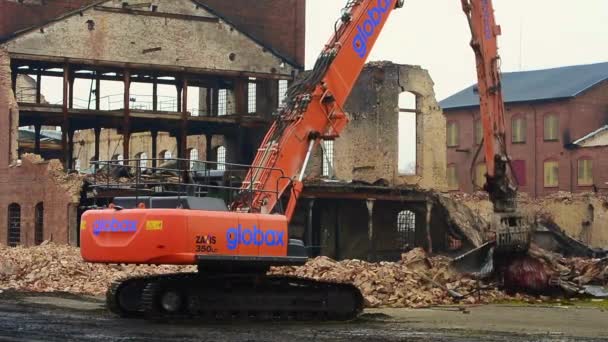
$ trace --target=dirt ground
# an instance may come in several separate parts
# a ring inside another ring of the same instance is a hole
[[[429,309],[379,309],[369,310],[357,321],[346,323],[318,323],[208,324],[204,322],[154,323],[138,320],[125,320],[114,317],[106,312],[102,298],[57,294],[42,294],[6,292],[0,294],[0,341],[259,341],[482,341],[608,341],[608,313],[601,305],[589,306],[533,307],[514,305],[495,305],[463,308],[457,307],[440,307]]]

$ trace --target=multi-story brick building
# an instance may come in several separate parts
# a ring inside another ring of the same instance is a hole
[[[91,160],[116,158],[133,159],[177,157],[211,161],[223,158],[228,162],[250,162],[262,136],[273,119],[271,115],[278,105],[280,89],[304,67],[305,0],[261,0],[251,7],[250,1],[178,0],[167,1],[69,0],[0,0],[0,222],[1,243],[30,245],[48,239],[61,243],[77,244],[80,189],[61,168],[62,163],[66,169],[87,168]],[[54,79],[61,101],[45,103],[42,88]],[[104,91],[110,88],[119,92],[110,105],[104,105]],[[171,106],[163,107],[162,87],[172,92]],[[75,95],[82,88],[91,94],[83,107]],[[145,106],[134,92],[135,86],[146,89]],[[32,77],[29,87],[17,81],[25,75]],[[23,152],[34,152],[43,158],[23,158]],[[46,134],[45,127],[59,127],[52,136]],[[188,93],[200,94],[198,101],[189,100]],[[46,143],[48,137],[53,138],[53,147]],[[27,135],[20,139],[19,130]]]
[[[558,191],[580,192],[593,191],[608,191],[608,144],[606,140],[608,120],[608,63],[571,66],[544,70],[504,73],[502,86],[506,105],[506,142],[514,171],[520,190],[535,197],[542,196]],[[474,85],[440,102],[447,120],[448,167],[447,175],[450,190],[470,192],[484,181],[485,168],[482,152],[476,161],[475,156],[481,141],[481,131],[478,94]]]

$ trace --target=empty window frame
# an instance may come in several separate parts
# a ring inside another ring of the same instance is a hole
[[[559,141],[559,118],[557,114],[547,114],[544,118],[544,141]]]
[[[450,147],[457,147],[459,144],[459,127],[458,122],[454,121],[449,121],[447,124],[447,146]]]
[[[527,127],[526,118],[523,116],[516,116],[512,118],[511,129],[512,127],[512,143],[517,144],[522,144],[526,142],[526,135]]]
[[[555,187],[559,187],[559,162],[556,160],[548,160],[544,162],[544,187],[548,188]]]
[[[447,166],[447,176],[448,190],[452,191],[456,191],[459,190],[458,170],[456,165],[452,164]]]
[[[486,181],[487,168],[485,163],[480,163],[476,165],[474,179],[474,183],[477,188],[482,189],[483,189],[484,185],[485,185]]]
[[[329,177],[333,174],[334,158],[334,140],[325,140],[321,143],[323,143],[323,163],[322,161],[323,168],[322,173],[323,177]]]
[[[191,149],[189,149],[189,157],[190,163],[189,165],[190,169],[194,169],[195,166],[199,160],[199,152],[197,149],[193,148]]]
[[[217,149],[217,169],[222,171],[226,170],[226,148],[223,146],[219,146]]]
[[[40,245],[44,240],[44,206],[42,202],[39,202],[35,207],[35,245]]]
[[[483,137],[482,123],[480,119],[476,119],[474,125],[474,134],[475,144],[477,144],[477,145],[481,144]]]
[[[145,170],[148,166],[148,157],[146,153],[145,152],[141,152],[136,155],[136,159],[138,160],[138,165],[140,169]]]
[[[288,81],[286,80],[279,80],[278,83],[278,92],[279,106],[281,106],[285,103],[286,99],[285,97],[287,93],[288,87]]]
[[[19,204],[13,203],[8,206],[7,225],[8,229],[7,234],[7,242],[8,246],[12,247],[16,247],[20,244],[21,236],[21,208]]]
[[[248,114],[253,114],[257,113],[257,83],[253,82],[249,82],[248,85]]]
[[[594,184],[593,179],[593,160],[589,158],[582,158],[578,160],[578,164],[577,183],[580,186],[590,186]]]

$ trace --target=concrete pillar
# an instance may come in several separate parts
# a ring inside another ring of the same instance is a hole
[[[212,97],[211,112],[211,116],[213,116],[217,117],[219,114],[219,103],[218,105],[219,99],[219,88],[220,87],[216,86],[212,89]]]
[[[313,212],[315,201],[315,199],[310,199],[308,202],[307,218],[306,223],[307,224],[306,231],[306,245],[309,257],[313,257],[314,256],[313,249]]]
[[[35,127],[35,142],[34,153],[40,155],[41,153],[41,148],[40,144],[41,136],[41,126],[40,124],[36,124]]]
[[[64,167],[66,170],[71,168],[69,161],[71,158],[69,154],[68,141],[68,133],[70,129],[69,120],[69,113],[68,109],[69,103],[69,65],[65,64],[63,68],[63,73],[62,108],[63,117],[62,122],[62,143],[63,159]]]
[[[188,127],[188,79],[183,79],[181,86],[181,112],[180,135],[180,143],[178,146],[181,151],[181,155],[185,158],[189,158],[187,154],[188,145],[187,147]],[[186,169],[186,166],[183,167]]]
[[[427,200],[426,207],[426,215],[425,222],[427,241],[427,252],[430,254],[434,253],[433,252],[432,240],[431,227],[431,215],[433,207],[433,203],[432,202]]]
[[[99,72],[96,71],[95,75],[95,108],[96,110],[100,110],[100,101],[101,101],[100,97],[100,93],[101,81],[99,77]]]
[[[94,130],[94,138],[95,140],[94,145],[95,143],[94,150],[94,160],[98,162],[100,159],[100,142],[101,128],[99,127],[95,127]],[[100,164],[96,164],[95,167],[95,171],[96,171]]]
[[[158,132],[157,130],[152,130],[151,133],[152,156],[152,167],[155,168],[158,166],[157,163],[157,158],[159,158],[157,150],[157,146]]]
[[[73,169],[74,167],[74,135],[75,131],[71,129],[69,130],[68,136],[69,140],[68,145],[68,150],[69,156],[68,161],[69,169]]]
[[[246,115],[248,111],[248,79],[244,78],[237,78],[234,83],[235,110],[237,115]]]
[[[36,103],[39,104],[41,103],[41,88],[42,74],[41,76],[42,71],[39,67],[36,74]]]
[[[182,112],[182,104],[183,96],[182,98],[183,89],[183,85],[181,84],[176,84],[177,94],[177,112]]]
[[[368,260],[369,262],[375,261],[375,250],[374,237],[373,216],[373,212],[375,201],[375,199],[367,199],[366,203],[368,211],[368,247],[369,245]]]
[[[69,108],[72,109],[74,104],[74,90],[75,76],[74,71],[73,73],[70,69],[69,78]]]
[[[205,135],[206,145],[206,154],[205,159],[207,162],[212,161],[212,141],[213,137],[211,134],[207,134]],[[208,167],[211,165],[207,164]]]
[[[124,104],[123,127],[123,156],[125,160],[125,165],[128,164],[127,160],[130,159],[130,138],[131,134],[130,119],[130,86],[131,82],[129,70],[124,70]]]
[[[154,112],[157,112],[158,108],[158,83],[157,78],[155,75],[153,78],[153,84],[152,82],[153,87],[152,91],[153,93],[152,97],[153,109]]]

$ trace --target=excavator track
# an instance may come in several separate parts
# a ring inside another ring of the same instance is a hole
[[[161,322],[189,319],[203,319],[207,321],[285,321],[290,320],[307,321],[316,320],[342,321],[355,319],[363,310],[363,298],[359,290],[352,285],[318,281],[289,277],[243,274],[207,274],[186,273],[180,274],[133,278],[117,282],[108,289],[107,304],[110,311],[123,317],[140,318]],[[128,295],[131,299],[125,300]]]

